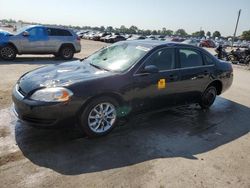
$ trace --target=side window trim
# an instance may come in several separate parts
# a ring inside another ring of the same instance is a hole
[[[154,50],[153,50],[149,56],[145,58],[139,67],[134,73],[133,75],[140,75],[149,74],[147,73],[141,73],[142,70],[148,59],[154,55],[154,53],[155,53],[160,50],[167,49],[174,49],[175,57],[174,68],[169,70],[159,70],[159,72],[164,72],[171,71],[177,69],[176,62],[177,62],[176,59],[176,47],[173,47],[166,46],[158,48]]]

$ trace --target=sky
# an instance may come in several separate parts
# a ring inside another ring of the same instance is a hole
[[[202,28],[202,30],[214,32],[215,30],[219,30],[224,36],[233,35],[236,22],[237,14],[239,9],[242,9],[237,35],[239,35],[246,30],[250,30],[250,0],[177,0],[118,0],[38,0],[0,0],[0,19],[12,19],[49,24],[78,25],[81,26],[108,26],[119,27],[122,25],[129,27],[134,24],[141,29],[146,29],[157,30],[165,27],[174,31],[180,28],[185,29],[188,33],[192,33],[198,31]]]

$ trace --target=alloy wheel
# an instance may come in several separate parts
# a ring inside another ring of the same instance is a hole
[[[111,129],[115,122],[117,117],[116,112],[115,106],[110,103],[101,103],[97,105],[90,111],[88,118],[88,125],[91,130],[96,133],[103,133]]]
[[[10,59],[14,57],[15,53],[13,48],[6,46],[7,47],[3,47],[1,50],[1,54],[2,58],[6,59]]]
[[[71,48],[67,48],[63,49],[63,54],[64,58],[70,58],[71,57],[73,52]]]

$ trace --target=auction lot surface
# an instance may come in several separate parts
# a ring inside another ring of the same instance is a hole
[[[194,105],[137,116],[105,137],[97,139],[85,139],[76,129],[48,130],[35,129],[21,124],[13,115],[10,110],[11,102],[11,90],[18,78],[25,72],[40,66],[62,62],[61,60],[57,60],[52,56],[20,56],[13,62],[0,61],[0,187],[108,187],[245,187],[250,188],[250,88],[249,84],[250,78],[250,71],[234,67],[234,83],[228,91],[218,98],[210,110],[204,111]],[[98,42],[82,40],[83,52],[74,56],[81,59],[107,44]]]

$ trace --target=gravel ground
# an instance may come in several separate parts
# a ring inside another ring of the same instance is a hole
[[[235,65],[234,72],[234,83],[228,91],[218,98],[212,108],[207,111],[202,111],[195,105],[141,115],[133,118],[123,126],[119,127],[108,136],[98,139],[85,139],[76,129],[44,130],[31,128],[24,125],[15,118],[10,110],[11,100],[11,89],[22,74],[37,67],[61,62],[61,60],[56,60],[51,56],[20,56],[13,62],[0,62],[0,184],[2,188],[21,187],[162,187],[233,187],[250,187],[250,115],[250,89],[249,84],[250,72]],[[83,51],[74,57],[81,58],[86,56],[106,45],[105,43],[82,40]]]

